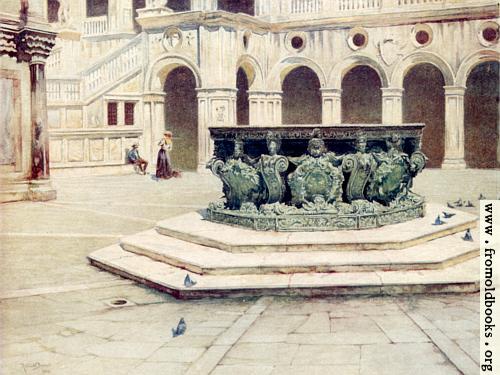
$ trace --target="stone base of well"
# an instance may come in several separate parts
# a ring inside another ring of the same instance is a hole
[[[300,208],[277,203],[261,206],[259,210],[253,205],[249,208],[237,210],[224,209],[223,201],[218,204],[210,204],[205,217],[212,222],[243,227],[261,231],[327,231],[367,229],[380,227],[412,220],[424,216],[425,211],[424,198],[412,193],[411,198],[407,197],[392,204],[387,207],[377,203],[361,200],[349,204],[341,202],[313,204]]]
[[[202,214],[196,212],[161,221],[155,229],[122,238],[121,243],[91,253],[88,258],[93,265],[181,298],[269,295],[294,295],[313,296],[363,294],[440,293],[476,292],[479,287],[479,248],[476,216],[428,203],[426,216],[412,221],[378,228],[355,231],[293,232],[261,232],[205,221]],[[442,225],[432,225],[436,216],[444,211],[456,214]],[[463,231],[472,228],[473,241],[463,241]],[[187,273],[197,283],[187,288],[183,282]]]

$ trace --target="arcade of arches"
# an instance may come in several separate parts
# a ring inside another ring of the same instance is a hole
[[[492,168],[499,167],[498,156],[498,84],[499,62],[486,62],[475,66],[468,75],[464,101],[464,113],[465,161],[468,168]],[[428,166],[432,168],[439,167],[446,161],[446,140],[445,111],[446,103],[445,80],[439,68],[429,63],[421,63],[411,67],[404,75],[403,86],[400,91],[402,118],[398,122],[422,122],[426,124],[422,145],[423,150],[429,158]],[[165,114],[166,129],[173,130],[176,151],[172,153],[174,163],[181,168],[188,170],[197,168],[198,134],[198,103],[195,78],[191,70],[186,67],[178,67],[168,74],[164,87],[166,95]],[[364,65],[358,65],[347,71],[341,82],[341,99],[338,103],[337,112],[338,123],[390,123],[384,116],[384,103],[382,83],[378,73],[371,67]],[[310,67],[298,66],[287,73],[282,82],[281,105],[281,121],[272,124],[312,124],[331,123],[321,114],[324,110],[324,94],[317,74]],[[252,123],[252,108],[249,104],[249,92],[252,84],[249,80],[248,72],[240,67],[236,73],[235,118],[237,125],[266,125],[259,122]]]

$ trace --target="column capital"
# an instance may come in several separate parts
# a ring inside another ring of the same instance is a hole
[[[37,30],[25,28],[19,34],[18,52],[20,48],[21,52],[19,55],[24,60],[28,60],[32,64],[38,64],[45,65],[47,59],[51,51],[55,44],[56,33],[43,30]]]
[[[143,101],[146,102],[155,102],[164,103],[165,101],[166,94],[163,92],[145,92],[143,95]]]
[[[400,97],[403,95],[404,89],[400,88],[392,87],[384,87],[382,88],[381,89],[383,98],[384,97]]]
[[[449,96],[449,95],[453,96],[455,95],[460,96],[464,96],[465,94],[466,87],[462,86],[444,86],[445,94],[445,96]]]
[[[238,90],[234,88],[197,88],[196,90],[198,98],[227,99],[236,99],[237,92]]]
[[[198,92],[203,93],[212,93],[216,94],[221,93],[236,93],[238,90],[236,88],[230,87],[200,87],[202,88],[198,88],[194,89]]]
[[[321,91],[322,96],[341,96],[342,90],[343,89],[335,88],[320,88],[320,93]]]
[[[248,90],[248,93],[249,95],[266,97],[273,96],[282,96],[283,92],[281,91],[273,91],[255,90]]]

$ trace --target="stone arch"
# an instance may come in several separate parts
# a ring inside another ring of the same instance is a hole
[[[273,67],[268,77],[267,82],[267,86],[269,90],[277,91],[281,91],[281,87],[284,79],[286,75],[296,68],[303,66],[311,69],[317,76],[320,82],[320,86],[323,88],[326,84],[326,76],[323,69],[313,60],[305,57],[299,56],[289,56],[278,63]]]
[[[458,70],[456,77],[456,85],[459,86],[466,87],[467,78],[471,72],[475,67],[481,63],[485,62],[494,61],[500,61],[500,52],[490,49],[483,50],[477,51],[467,56],[462,62]]]
[[[387,74],[383,66],[371,57],[367,55],[361,54],[357,54],[349,57],[336,64],[332,69],[329,75],[328,80],[328,87],[331,88],[341,89],[342,81],[345,74],[353,68],[357,66],[364,65],[368,66],[375,70],[379,76],[381,83],[382,87],[388,87],[388,81]]]
[[[146,92],[162,92],[166,78],[171,71],[180,66],[184,66],[191,70],[196,80],[196,88],[201,88],[201,75],[197,66],[190,60],[183,56],[175,54],[164,54],[152,62],[146,73],[144,87]]]
[[[418,51],[407,56],[398,62],[392,74],[391,81],[391,87],[403,89],[403,82],[406,74],[413,66],[424,63],[431,64],[441,71],[446,86],[451,86],[455,83],[453,70],[449,64],[437,54],[430,52]]]
[[[242,68],[247,76],[249,83],[249,88],[252,90],[262,90],[264,81],[263,76],[261,65],[256,58],[251,55],[247,54],[240,56],[236,65],[236,73],[240,67]]]

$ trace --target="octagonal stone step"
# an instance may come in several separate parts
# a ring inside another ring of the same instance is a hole
[[[125,250],[118,245],[114,245],[89,254],[90,264],[170,294],[178,298],[229,297],[273,295],[322,296],[364,294],[374,295],[387,294],[432,293],[454,293],[475,292],[479,290],[479,257],[442,269],[432,270],[323,273],[308,273],[257,275],[190,275],[198,283],[191,287],[185,287],[183,283],[187,271]]]
[[[273,252],[298,252],[352,250],[397,250],[423,243],[452,234],[462,232],[477,225],[477,217],[468,213],[448,208],[442,205],[429,203],[426,206],[426,213],[424,217],[407,222],[374,229],[360,230],[313,232],[270,232],[256,231],[214,223],[203,219],[202,213],[194,212],[160,221],[155,229],[161,234],[189,242],[236,253]],[[437,226],[432,224],[439,213],[445,224]],[[443,211],[456,214],[449,219],[443,219]]]
[[[152,229],[135,235],[125,237],[121,241],[121,245],[124,250],[156,260],[198,274],[219,275],[266,274],[321,272],[362,272],[378,270],[404,270],[437,269],[446,267],[472,258],[479,255],[478,230],[472,230],[473,242],[462,240],[463,232],[440,238],[399,250],[347,251],[294,252],[285,253],[281,252],[233,253],[159,234]]]

